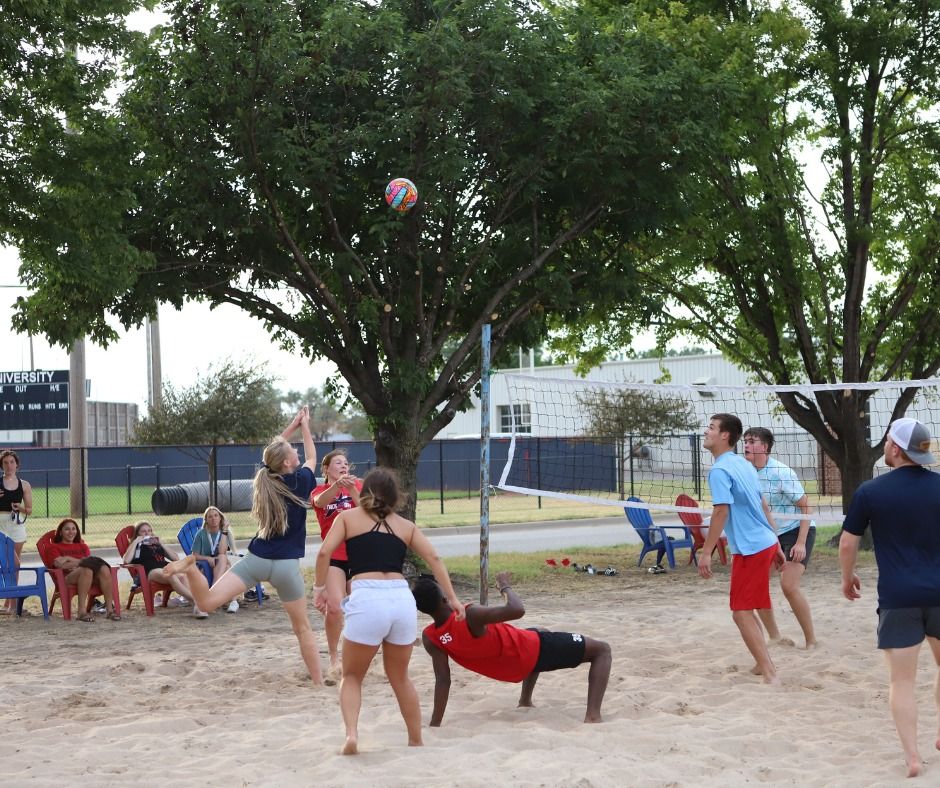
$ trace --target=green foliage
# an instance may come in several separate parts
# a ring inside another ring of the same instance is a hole
[[[600,388],[577,399],[584,410],[588,420],[584,430],[584,435],[622,439],[630,435],[642,438],[644,443],[660,443],[665,436],[696,429],[698,425],[694,412],[688,402],[678,397],[664,396],[657,392],[638,389],[613,389]]]
[[[784,5],[771,2],[639,3],[638,27],[679,46],[719,83],[723,99],[715,105],[716,133],[683,188],[686,209],[683,219],[666,232],[650,233],[635,246],[643,289],[665,300],[669,307],[648,317],[661,345],[678,335],[709,343],[762,382],[783,384],[852,382],[931,377],[940,370],[940,325],[935,316],[940,289],[940,194],[935,187],[940,166],[940,135],[936,121],[940,100],[939,2],[846,3],[806,0]],[[862,414],[869,392],[851,396],[783,397],[783,405],[793,419],[811,432],[842,470],[847,492],[870,472],[881,445],[871,446]],[[569,345],[592,339],[594,355],[630,342],[635,325],[630,309],[588,318],[567,340]],[[905,393],[895,405],[893,417],[902,416],[911,398]]]
[[[162,406],[151,411],[137,426],[134,441],[137,445],[166,445],[246,443],[265,443],[282,429],[284,422],[277,393],[272,385],[270,376],[265,367],[244,365],[228,360],[208,370],[205,376],[197,378],[190,386],[177,388],[171,385],[164,386]]]
[[[124,29],[123,17],[142,5],[152,7],[153,2],[140,3],[133,0],[45,0],[41,2],[11,0],[0,5],[0,187],[0,239],[7,244],[19,237],[18,229],[32,220],[43,222],[33,212],[39,209],[42,188],[57,179],[67,188],[84,182],[90,173],[69,171],[70,153],[77,144],[70,132],[85,129],[94,130],[105,118],[97,106],[113,76],[114,59],[134,37]]]
[[[628,18],[608,27],[577,7],[546,10],[519,0],[388,0],[378,3],[338,0],[180,2],[165,6],[171,21],[130,52],[117,114],[78,137],[68,152],[82,180],[76,187],[62,174],[39,191],[37,217],[19,227],[24,278],[34,292],[20,303],[14,322],[66,345],[85,332],[104,343],[114,338],[113,317],[126,327],[140,322],[158,301],[181,305],[187,298],[233,304],[266,322],[275,340],[306,356],[331,359],[372,423],[380,463],[412,468],[421,448],[464,407],[479,378],[479,338],[483,323],[492,323],[494,359],[504,347],[538,346],[553,322],[616,304],[656,309],[649,296],[638,293],[628,244],[672,220],[679,205],[676,187],[713,111],[698,66],[661,39],[641,32]],[[402,217],[386,208],[382,194],[389,178],[404,175],[418,184],[417,207]]]

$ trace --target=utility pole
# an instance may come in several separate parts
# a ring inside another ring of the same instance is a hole
[[[148,375],[148,406],[151,410],[162,407],[162,368],[158,317],[156,313],[154,318],[147,318],[145,325],[146,329]]]
[[[83,460],[84,449],[87,438],[87,428],[86,421],[87,413],[86,388],[85,339],[81,338],[75,341],[70,351],[69,402],[70,427],[69,431],[70,459],[70,516],[84,523],[83,493],[85,482],[85,464]]]

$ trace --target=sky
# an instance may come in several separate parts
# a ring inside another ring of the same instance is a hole
[[[276,388],[299,390],[320,386],[336,369],[329,361],[315,361],[285,352],[272,343],[261,322],[230,306],[221,306],[210,312],[208,305],[189,302],[180,312],[165,304],[158,307],[163,381],[182,388],[189,385],[212,366],[229,359],[259,363],[266,362]],[[91,398],[95,400],[138,403],[144,412],[148,397],[146,338],[142,329],[120,330],[121,338],[105,349],[86,341],[86,374],[91,383]],[[30,370],[30,344],[28,336],[15,334],[7,321],[0,325],[0,371]],[[17,296],[27,294],[26,289],[19,286],[18,257],[15,248],[0,248],[0,306],[10,316]],[[43,337],[32,338],[35,369],[69,369],[69,355],[66,350],[49,344]]]
[[[189,385],[212,366],[229,359],[257,363],[266,362],[276,388],[300,390],[320,386],[336,367],[324,360],[316,361],[285,352],[272,343],[261,322],[230,306],[221,306],[210,312],[208,305],[188,302],[180,312],[167,305],[159,306],[159,320],[163,383],[181,387]],[[148,398],[146,338],[142,329],[120,330],[121,338],[106,349],[86,342],[86,374],[91,383],[91,398],[95,400],[138,403],[144,414]],[[30,370],[30,342],[28,336],[15,334],[7,321],[0,329],[0,371]],[[20,287],[18,254],[14,248],[0,247],[0,306],[10,316],[17,296],[27,294],[25,288]],[[33,337],[34,369],[69,369],[69,355],[64,349],[51,346],[43,337]],[[163,14],[140,11],[128,16],[128,27],[145,31],[165,18]]]

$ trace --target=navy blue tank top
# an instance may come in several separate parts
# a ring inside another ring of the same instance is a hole
[[[349,577],[368,572],[388,572],[401,573],[408,546],[394,533],[383,517],[371,530],[346,540],[348,559]]]

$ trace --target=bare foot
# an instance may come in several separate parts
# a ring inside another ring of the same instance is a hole
[[[763,675],[763,672],[759,666],[755,664],[750,670],[750,673],[754,675],[759,675],[757,676]]]
[[[818,646],[818,641],[812,640],[814,641],[807,641],[805,645],[805,650],[815,650]]]
[[[420,737],[416,740],[409,739],[408,746],[413,747],[419,747],[423,746],[423,741]]]
[[[521,707],[530,708],[534,708],[534,705],[531,700],[527,701],[520,700],[518,704],[518,707],[523,708]]]
[[[337,684],[342,677],[342,666],[338,663],[331,663],[326,673],[324,682],[328,686],[333,686]]]
[[[795,642],[790,638],[780,636],[776,638],[769,638],[769,644],[773,645],[782,646],[788,646],[792,647],[795,646]]]
[[[586,715],[584,721],[586,723],[598,723],[602,722],[601,714],[593,714],[589,712]]]
[[[763,683],[776,686],[781,684],[779,677],[774,673],[772,674],[763,676]]]
[[[191,567],[195,565],[196,560],[194,556],[190,554],[182,559],[170,562],[163,567],[163,573],[169,576],[180,573],[184,573]]]
[[[358,741],[357,737],[351,736],[347,736],[343,747],[340,754],[347,755],[351,755],[358,754]]]
[[[922,770],[922,763],[919,756],[912,756],[908,761],[908,769],[907,778],[919,776]]]

